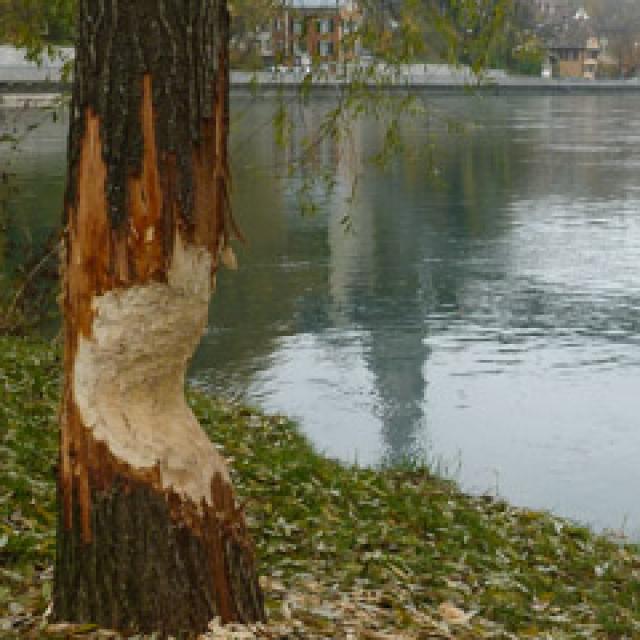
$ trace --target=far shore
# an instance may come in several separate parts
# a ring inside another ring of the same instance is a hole
[[[487,69],[476,75],[468,66],[433,63],[413,63],[390,66],[380,62],[362,60],[358,62],[323,65],[310,71],[302,68],[274,67],[270,70],[250,71],[231,71],[231,90],[235,95],[293,95],[302,91],[317,94],[338,94],[357,83],[368,88],[385,92],[406,92],[427,93],[454,92],[505,94],[526,92],[534,94],[632,92],[640,91],[640,78],[626,79],[601,79],[595,80],[511,75],[502,69]],[[67,75],[74,57],[74,49],[70,47],[59,47],[52,56],[45,55],[39,64],[29,59],[26,50],[0,44],[0,107],[48,106],[55,103],[59,95],[70,92],[70,83]]]
[[[494,71],[484,76],[474,76],[463,70],[440,70],[436,72],[404,73],[387,73],[367,82],[367,86],[374,90],[396,92],[441,93],[482,93],[496,95],[519,93],[542,94],[587,94],[629,92],[640,92],[640,79],[612,80],[555,79],[524,76],[512,76]],[[235,71],[231,73],[231,95],[247,96],[292,95],[304,90],[316,94],[340,93],[352,86],[350,78],[324,72],[314,73],[310,84],[303,71],[265,71],[257,72]],[[13,108],[55,106],[61,96],[70,91],[70,84],[58,81],[12,78],[4,77],[0,66],[0,107]]]

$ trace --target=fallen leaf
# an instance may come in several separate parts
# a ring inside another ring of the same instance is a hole
[[[452,625],[463,625],[467,624],[473,616],[474,612],[467,613],[450,603],[446,602],[439,605],[438,612],[445,622]]]

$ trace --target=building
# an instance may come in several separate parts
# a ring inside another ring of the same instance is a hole
[[[602,48],[595,31],[596,27],[586,9],[578,6],[578,2],[570,2],[566,0],[533,0],[539,20],[536,26],[536,34],[540,40],[544,42],[547,50],[547,62],[543,66],[543,75],[564,78],[596,79]]]
[[[581,28],[567,32],[550,43],[548,48],[550,61],[554,76],[564,78],[575,78],[596,79],[598,65],[601,49],[598,38],[585,34]]]
[[[596,79],[599,64],[600,60],[601,48],[598,38],[592,36],[587,39],[583,65],[583,76],[587,79]]]
[[[289,67],[307,67],[313,62],[328,66],[352,60],[358,56],[360,45],[357,34],[362,18],[361,13],[353,0],[287,0],[272,21],[270,32],[270,44],[266,48],[271,50],[275,63]]]

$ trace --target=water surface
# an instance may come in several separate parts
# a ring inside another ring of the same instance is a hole
[[[358,158],[375,152],[383,131],[379,123],[365,122],[354,127],[351,145],[326,143],[319,147],[313,171],[332,171],[338,182],[334,194],[316,193],[321,211],[314,217],[301,217],[293,180],[275,180],[296,153],[295,140],[283,151],[264,125],[276,108],[269,101],[234,100],[234,211],[250,242],[239,250],[240,272],[223,274],[211,310],[210,326],[191,368],[195,383],[296,417],[320,451],[367,465],[423,456],[456,473],[461,484],[472,491],[497,493],[516,503],[550,510],[601,527],[640,533],[640,515],[634,495],[640,483],[640,383],[640,117],[634,95],[494,97],[439,96],[431,102],[434,115],[402,125],[408,149],[384,171],[365,166]],[[17,170],[26,188],[14,204],[39,226],[54,218],[65,151],[61,134],[53,146],[29,148]],[[317,120],[327,104],[318,99],[302,112],[307,121]],[[357,198],[351,206],[344,200],[350,182],[362,170]],[[445,134],[449,116],[466,123],[465,132]],[[348,214],[355,230],[346,235],[341,220]]]

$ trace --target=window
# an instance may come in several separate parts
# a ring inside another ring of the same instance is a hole
[[[333,54],[334,49],[333,42],[327,41],[320,41],[318,44],[318,54],[323,57],[329,56]]]
[[[342,19],[342,25],[343,33],[346,34],[355,33],[357,30],[357,25],[355,20],[351,19]]]
[[[292,24],[292,30],[293,34],[297,35],[301,35],[303,31],[303,25],[301,21],[297,20],[294,20]]]
[[[321,20],[317,20],[316,27],[316,32],[320,34],[327,34],[333,32],[333,19],[323,19]]]

